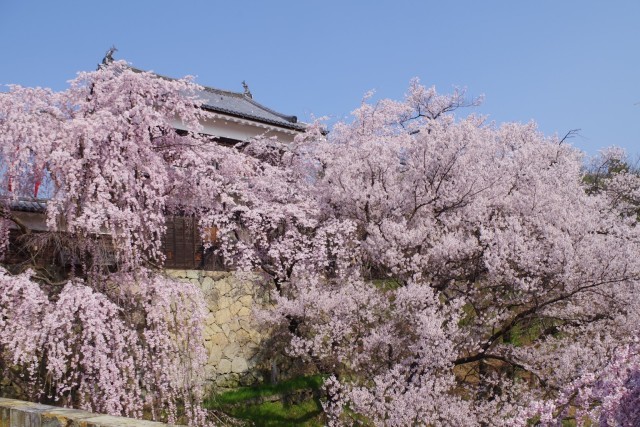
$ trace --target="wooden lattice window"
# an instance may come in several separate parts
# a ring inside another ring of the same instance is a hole
[[[205,252],[201,234],[198,228],[197,220],[189,216],[168,216],[166,222],[167,229],[165,237],[163,241],[163,249],[165,256],[165,267],[170,268],[211,270],[221,270],[225,268],[221,258],[213,253],[212,248]],[[217,229],[213,227],[205,229],[205,235],[208,243],[213,243],[214,245],[217,238]]]

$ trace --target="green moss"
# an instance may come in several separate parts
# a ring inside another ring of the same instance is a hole
[[[402,282],[392,278],[387,279],[373,279],[371,282],[375,287],[383,291],[395,290],[402,286]]]
[[[560,333],[557,328],[560,323],[556,321],[548,319],[535,319],[529,322],[517,324],[506,334],[502,337],[503,342],[517,347],[529,345],[544,336],[552,336],[559,337]]]
[[[462,327],[471,324],[473,320],[476,316],[475,310],[471,304],[466,304],[462,306],[463,315],[458,322],[458,326]]]

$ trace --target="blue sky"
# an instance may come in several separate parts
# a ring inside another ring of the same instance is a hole
[[[134,66],[172,76],[196,75],[198,83],[241,92],[241,80],[246,80],[258,102],[308,121],[313,115],[343,118],[358,105],[364,93],[374,88],[378,97],[401,98],[413,76],[445,93],[455,86],[466,87],[469,95],[485,94],[485,102],[477,111],[498,122],[535,120],[545,134],[562,134],[575,127],[582,130],[572,144],[592,154],[609,145],[623,146],[632,156],[640,155],[640,1],[567,0],[561,1],[346,1],[169,1],[154,0],[66,1],[0,0],[0,82],[63,89],[77,71],[94,69],[111,44],[120,49],[114,57],[131,62]]]

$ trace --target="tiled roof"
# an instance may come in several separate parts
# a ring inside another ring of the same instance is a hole
[[[11,210],[17,211],[28,212],[44,212],[46,209],[46,199],[35,199],[37,200],[29,199],[18,199],[9,201],[9,205]]]
[[[204,108],[209,111],[221,113],[290,129],[302,131],[307,127],[304,123],[299,123],[296,116],[290,116],[279,113],[253,100],[250,94],[223,90],[211,87],[203,86],[203,90],[198,94],[204,102]],[[144,71],[133,67],[129,68],[136,72],[142,72]],[[162,78],[173,80],[173,78],[164,76],[154,73]]]
[[[298,123],[296,116],[289,116],[279,113],[260,104],[244,93],[226,91],[210,87],[204,87],[204,89],[199,95],[204,101],[204,107],[208,110],[224,113],[248,119],[297,130],[304,130],[306,126],[302,123]]]

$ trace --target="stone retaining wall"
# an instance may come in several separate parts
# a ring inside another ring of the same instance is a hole
[[[264,338],[257,329],[252,316],[252,310],[257,305],[269,304],[269,290],[258,277],[247,275],[240,278],[229,272],[189,270],[167,270],[168,275],[180,280],[192,282],[203,290],[209,312],[206,321],[204,333],[208,356],[207,371],[207,379],[211,386],[226,387],[235,387],[239,385],[249,385],[262,381],[262,371],[268,368],[261,356],[261,343]]]
[[[121,427],[125,426],[136,427],[158,427],[169,425],[161,423],[93,413],[85,411],[39,404],[12,399],[0,398],[0,427],[96,427]]]

